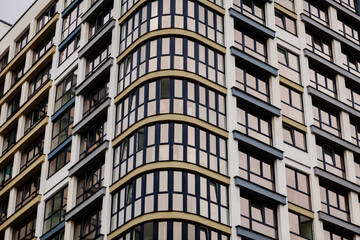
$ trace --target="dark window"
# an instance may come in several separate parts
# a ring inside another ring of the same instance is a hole
[[[349,210],[347,193],[339,189],[336,189],[325,184],[321,183],[320,184],[320,188],[321,206],[321,210],[330,215],[339,218],[343,220],[348,221],[350,220],[350,214]]]
[[[254,20],[263,24],[265,20],[264,7],[264,2],[257,0],[234,0],[234,8],[246,16],[249,17]]]
[[[319,68],[312,64],[309,64],[310,85],[316,89],[334,98],[336,98],[337,95],[336,90],[335,76],[327,71],[325,71]]]
[[[69,41],[69,42],[64,48],[60,50],[59,59],[59,65],[65,61],[79,46],[80,38],[80,33],[79,33],[73,37],[71,41]]]
[[[88,75],[95,71],[96,68],[107,59],[108,59],[111,53],[111,42],[107,42],[109,43],[104,44],[104,46],[99,46],[96,51],[96,52],[91,55],[92,56],[87,59],[86,74]]]
[[[7,51],[0,59],[0,71],[1,71],[7,66],[8,62],[8,57],[9,55]]]
[[[108,95],[109,89],[109,82],[110,81],[106,80],[105,81],[101,81],[97,86],[93,88],[91,92],[87,93],[84,97],[84,102],[83,117],[87,116],[87,115],[95,109],[102,103],[104,102]],[[109,80],[109,77],[104,78]]]
[[[67,138],[71,136],[74,117],[74,106],[73,106],[66,111],[53,122],[53,130],[52,135],[51,150],[53,150],[59,145],[64,142]]]
[[[331,109],[327,108],[316,103],[313,103],[313,109],[314,125],[332,134],[340,137],[341,132],[339,120],[339,113],[335,112]]]
[[[22,207],[29,202],[39,194],[40,180],[40,174],[38,173],[32,177],[24,183],[24,184],[17,188],[16,208],[16,212],[18,210]]]
[[[257,36],[250,31],[240,27],[236,26],[235,25],[234,34],[235,42],[235,46],[244,52],[264,62],[267,62],[267,50],[266,39]]]
[[[17,126],[15,126],[4,136],[3,147],[2,152],[3,154],[8,150],[14,145],[15,145],[16,141],[17,130]]]
[[[22,76],[24,75],[25,71],[25,60],[19,64],[13,71],[13,75],[11,81],[11,86],[12,86],[19,81]]]
[[[36,223],[36,212],[31,214],[30,215],[27,219],[26,219],[13,228],[13,240],[27,240],[32,239],[35,237]]]
[[[91,127],[90,127],[88,131],[84,134],[81,137],[80,155],[80,159],[81,159],[87,155],[104,142],[106,137],[106,129],[107,123],[106,119],[105,119],[100,122],[96,123],[97,124]]]
[[[328,37],[323,36],[319,35],[316,33],[311,29],[306,29],[306,33],[307,49],[308,49],[313,52],[320,56],[329,61],[332,61],[332,57],[331,39]]]
[[[276,26],[277,26],[295,35],[297,34],[296,27],[296,21],[285,14],[281,12],[277,11],[275,13],[275,20]]]
[[[108,21],[112,19],[112,13],[111,15],[112,7],[113,6],[111,6],[107,8],[100,13],[98,15],[94,20],[89,23],[89,38],[93,37]]]
[[[49,80],[50,80],[50,72],[52,64],[51,63],[45,67],[37,74],[35,78],[32,79],[29,83],[28,99],[32,97],[33,96],[35,92],[37,92],[40,87]]]
[[[314,0],[304,0],[303,3],[304,10],[306,14],[318,21],[324,24],[328,24],[328,17],[327,8],[316,1]]]
[[[26,45],[28,43],[28,39],[29,31],[28,29],[19,39],[20,40],[17,40],[16,44],[16,48],[15,50],[16,54],[20,52]]]
[[[100,235],[101,223],[101,209],[99,209],[91,213],[86,215],[81,219],[77,222],[75,224],[75,240],[80,240],[95,239]]]
[[[47,97],[37,105],[36,106],[33,110],[26,115],[25,124],[25,134],[32,129],[34,125],[35,125],[41,120],[45,117],[47,116],[48,99]]]
[[[45,25],[46,23],[50,21],[51,18],[55,15],[56,11],[56,0],[54,3],[50,5],[46,11],[37,19],[37,31],[41,30]]]
[[[7,118],[8,119],[17,112],[20,108],[20,94],[16,96],[8,103],[8,107]]]
[[[55,108],[55,112],[57,111],[68,102],[75,96],[75,88],[77,81],[77,69],[74,69],[69,75],[65,77],[65,79],[56,86]]]
[[[303,208],[311,210],[310,191],[309,184],[309,180],[308,176],[294,169],[286,167],[286,180],[288,197],[288,201],[296,205],[303,207]]]
[[[313,239],[312,234],[312,219],[309,218],[300,214],[292,212],[289,211],[289,217],[290,233],[291,239],[309,239],[309,240]]]
[[[49,164],[48,177],[50,177],[58,171],[70,161],[71,157],[71,144],[68,146],[67,146],[63,149],[56,155],[51,159],[49,160]]]
[[[8,203],[9,197],[6,198],[1,201],[0,202],[0,224],[1,224],[7,219]]]
[[[34,49],[34,53],[33,62],[35,62],[39,60],[53,45],[53,41],[55,33],[53,32],[54,33],[50,33],[50,35],[38,45],[36,49]]]
[[[65,220],[65,215],[66,211],[67,199],[68,189],[66,186],[65,188],[61,190],[45,202],[45,207],[44,228],[44,233],[48,232],[49,230],[53,228],[61,222]]]
[[[2,168],[0,170],[0,189],[1,189],[5,186],[11,181],[12,177],[13,161],[12,161],[6,165]]]
[[[345,178],[345,168],[344,163],[343,152],[342,151],[338,149],[325,144],[321,142],[317,141],[316,146],[317,150],[317,154],[318,166],[326,171],[343,178]]]
[[[65,16],[63,16],[62,37],[62,41],[63,40],[71,33],[72,33],[81,22],[81,21],[79,16],[81,15],[80,12],[80,3],[72,7],[72,10],[68,12],[69,13]]]
[[[306,151],[307,148],[306,143],[306,133],[303,132],[298,130],[295,128],[289,125],[283,124],[283,134],[284,142],[289,144],[295,147]]]
[[[20,165],[20,171],[23,171],[27,167],[42,154],[43,154],[44,138],[44,136],[42,135],[39,137],[24,149],[22,152],[21,160]]]

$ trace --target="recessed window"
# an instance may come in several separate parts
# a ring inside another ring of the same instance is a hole
[[[9,57],[8,50],[0,59],[0,71],[1,71],[7,66],[8,62],[8,55]]]
[[[283,128],[283,134],[284,142],[289,144],[293,146],[302,150],[306,150],[306,134],[289,125],[285,125],[284,123]]]
[[[286,167],[286,180],[288,199],[289,202],[299,206],[306,209],[311,210],[310,191],[309,179],[308,175],[307,175],[296,170],[288,167]]]
[[[16,45],[15,52],[16,54],[20,52],[25,46],[28,42],[28,40],[29,30],[28,30],[17,40]]]
[[[278,47],[277,51],[278,53],[279,73],[282,76],[294,82],[299,84],[301,83],[300,76],[299,57],[293,53],[283,48]]]
[[[45,201],[45,211],[44,224],[44,228],[43,232],[45,233],[52,229],[60,223],[65,220],[65,216],[67,203],[68,187],[65,187],[65,188],[56,193],[56,194],[49,199]]]
[[[49,160],[49,164],[48,177],[50,177],[65,166],[70,160],[71,158],[71,144],[68,146],[67,146],[59,152],[59,153]]]
[[[55,15],[56,11],[56,5],[57,1],[54,2],[54,3],[50,5],[46,11],[37,19],[37,32],[41,30],[45,25],[46,23],[50,21],[53,16]]]
[[[74,119],[74,106],[66,111],[53,122],[53,128],[51,146],[51,150],[53,150],[59,145],[62,143],[71,136],[72,132],[72,128]]]
[[[304,123],[303,105],[302,100],[302,95],[301,93],[296,91],[289,87],[281,84],[280,87],[281,100],[282,108],[282,114],[287,117],[292,119],[300,123]]]
[[[312,219],[294,212],[289,212],[289,219],[290,233],[291,239],[298,239],[302,238],[307,239],[313,239],[312,232]]]
[[[55,106],[55,112],[57,111],[68,102],[75,96],[75,88],[77,81],[77,67],[76,69],[72,71],[69,75],[65,77],[65,79],[59,83],[56,87]]]
[[[80,17],[79,16],[81,15],[80,10],[80,4],[78,4],[73,7],[72,6],[72,10],[68,12],[66,16],[63,16],[62,35],[62,40],[63,40],[74,31],[77,26],[81,23]]]
[[[275,20],[276,26],[277,26],[295,35],[296,35],[297,31],[296,30],[296,21],[283,13],[278,11],[276,11],[275,14]]]
[[[67,45],[63,47],[60,51],[59,58],[59,65],[65,61],[79,46],[80,38],[80,33],[79,33],[73,37],[67,44]]]

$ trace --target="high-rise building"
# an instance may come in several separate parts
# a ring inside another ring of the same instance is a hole
[[[48,239],[53,240],[86,240],[91,239],[118,240],[185,239],[216,240],[240,239],[269,240],[360,240],[360,0],[57,0],[37,0],[0,40],[0,240]]]

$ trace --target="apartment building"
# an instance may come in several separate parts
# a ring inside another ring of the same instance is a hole
[[[9,240],[37,239],[64,240],[106,239],[110,240],[189,239],[214,240],[242,239],[267,240],[275,239],[292,240],[360,240],[360,1],[354,0],[45,0],[37,0],[0,40],[0,239]]]

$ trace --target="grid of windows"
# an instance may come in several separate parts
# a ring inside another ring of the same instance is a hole
[[[80,159],[82,159],[90,153],[100,145],[106,140],[107,126],[107,121],[106,119],[102,119],[102,120],[98,122],[93,126],[90,127],[86,133],[85,133],[81,136],[80,149]]]
[[[311,202],[310,195],[309,180],[308,176],[294,169],[287,167],[286,168],[286,175],[287,193],[288,201],[294,204],[306,209],[311,210]]]
[[[301,84],[300,74],[299,57],[291,52],[283,48],[278,47],[277,51],[278,55],[278,60],[279,66],[278,64],[279,70],[279,74],[287,79],[288,79],[296,83]]]
[[[264,4],[262,1],[256,0],[233,0],[234,8],[244,15],[262,24],[264,24],[265,20],[264,8]]]
[[[74,117],[74,107],[70,108],[66,111],[53,122],[52,140],[51,143],[51,150],[53,150],[59,145],[64,142],[67,138],[71,136]]]
[[[327,37],[318,35],[316,32],[311,29],[306,29],[306,35],[307,49],[317,54],[325,59],[329,61],[332,61],[332,56],[331,41],[332,40]]]
[[[228,201],[228,191],[226,186],[204,177],[183,171],[172,171],[157,171],[148,173],[133,179],[126,185],[112,195],[111,226],[111,231],[119,227],[125,223],[136,217],[150,212],[169,211],[179,211],[193,213],[223,224],[228,224],[228,216],[229,212]]]
[[[304,12],[312,18],[321,23],[327,25],[328,23],[328,17],[327,8],[319,3],[318,1],[312,0],[304,0],[303,2]]]
[[[79,46],[80,38],[80,33],[79,33],[73,37],[71,41],[69,41],[69,43],[60,50],[59,60],[59,64],[63,63]]]
[[[51,63],[46,66],[29,82],[28,99],[30,99],[41,87],[42,86],[50,80],[51,74],[50,76],[50,72],[52,65],[52,63]]]
[[[269,86],[268,79],[257,72],[243,66],[237,63],[235,71],[236,75],[236,87],[237,87],[243,91],[262,100],[263,101],[268,102],[270,101],[269,90]]]
[[[318,141],[316,144],[317,154],[318,166],[326,171],[343,178],[345,178],[345,168],[344,163],[343,152],[340,150],[336,148],[326,145],[323,143]]]
[[[188,39],[187,38],[171,37],[164,37],[147,42],[129,55],[120,63],[119,70],[119,74],[118,93],[142,76],[148,73],[161,70],[172,69],[185,70],[199,75],[211,81],[224,86],[225,84],[224,67],[224,56],[206,46]]]
[[[80,240],[97,239],[97,238],[100,234],[101,226],[101,208],[95,210],[91,213],[87,214],[81,218],[78,222],[75,223],[75,235],[74,239],[76,240]]]
[[[262,116],[258,113],[254,113],[252,110],[242,109],[239,107],[239,103],[238,101],[237,115],[238,123],[237,121],[238,126],[238,130],[246,135],[247,135],[267,144],[272,145],[272,143],[271,122],[267,119]]]
[[[20,164],[20,171],[22,171],[24,170],[41,155],[43,154],[44,138],[44,136],[42,135],[39,137],[25,148],[22,152]]]
[[[159,239],[176,240],[187,239],[210,240],[229,240],[229,237],[215,229],[212,229],[197,223],[175,221],[170,220],[166,221],[153,221],[145,223],[135,226],[128,231],[122,234],[117,240],[126,240],[149,239]]]
[[[75,96],[75,89],[77,81],[78,69],[77,71],[77,68],[71,72],[68,76],[66,76],[64,80],[59,83],[56,87],[55,106],[55,110],[54,108],[55,113],[57,111],[68,102]]]
[[[239,176],[242,178],[266,188],[271,190],[275,190],[275,186],[274,169],[273,163],[269,160],[263,157],[259,157],[252,153],[246,152],[240,150],[238,151],[239,161]]]
[[[226,128],[225,96],[214,91],[199,84],[185,80],[177,79],[164,78],[151,82],[147,83],[137,89],[121,102],[117,106],[116,129],[116,136],[123,132],[128,128],[141,119],[155,115],[170,113],[187,115],[198,118],[224,129]]]
[[[318,105],[317,103],[313,103],[313,109],[314,125],[330,133],[340,137],[341,135],[340,125],[339,120],[339,114],[331,109],[329,109],[323,106]]]
[[[50,21],[53,16],[55,15],[56,11],[56,5],[57,1],[56,1],[48,7],[45,11],[37,20],[37,32],[41,30],[46,24],[46,23]]]
[[[80,9],[80,4],[76,4],[70,12],[65,16],[63,16],[62,35],[62,40],[64,40],[70,33],[74,31],[77,26],[80,25],[81,21],[80,16],[81,16]]]
[[[37,173],[33,176],[22,185],[17,188],[16,206],[15,211],[17,211],[22,207],[29,202],[39,194],[40,182],[40,173]]]
[[[245,29],[238,26],[235,26],[234,30],[234,34],[235,42],[234,46],[238,48],[248,54],[264,62],[267,62],[267,53],[266,40],[256,35]]]
[[[321,207],[322,211],[332,216],[342,219],[348,222],[350,218],[350,214],[348,204],[347,193],[324,184],[320,182],[320,187]]]
[[[304,123],[303,103],[302,102],[302,94],[292,89],[291,88],[281,84],[280,87],[281,102],[282,110],[282,114],[298,122],[303,123]]]
[[[275,14],[275,20],[276,26],[280,27],[280,28],[285,30],[286,31],[295,35],[297,34],[296,27],[296,21],[290,17],[283,13],[279,11],[276,11]]]
[[[245,195],[240,196],[241,216],[241,223],[242,227],[244,227],[256,232],[258,232],[264,235],[272,238],[277,240],[277,224],[276,207],[267,204],[262,201],[252,199]]]
[[[175,0],[157,0],[149,2],[132,15],[121,27],[121,35],[120,52],[124,51],[127,48],[137,39],[146,33],[159,29],[176,28],[185,29],[196,32],[220,44],[224,44],[224,32],[222,16],[198,3],[190,0],[177,1]]]
[[[306,134],[303,132],[289,125],[283,124],[283,136],[284,142],[302,150],[305,150],[305,152],[307,148],[306,143]]]
[[[45,234],[47,232],[56,226],[61,222],[65,220],[65,217],[67,202],[68,187],[66,187],[61,190],[45,201],[45,210],[44,225],[44,229],[43,230]]]
[[[209,132],[194,126],[180,123],[159,123],[154,125],[150,125],[140,129],[121,142],[119,146],[114,149],[113,178],[114,182],[123,177],[134,169],[142,165],[154,162],[171,160],[180,161],[185,161],[202,166],[206,168],[227,176],[227,169],[226,140]]]
[[[313,64],[309,64],[310,85],[311,86],[320,91],[334,98],[336,98],[337,94],[336,89],[335,76],[327,71],[325,71],[317,67]]]
[[[49,164],[48,177],[50,177],[58,171],[63,167],[70,161],[71,157],[71,143],[70,145],[65,147],[55,156],[51,159],[49,159]]]

